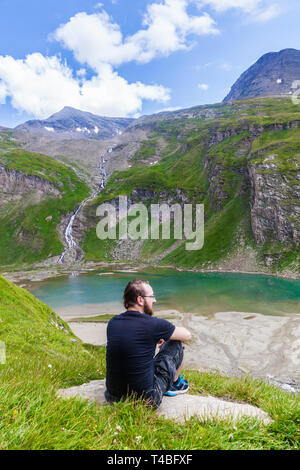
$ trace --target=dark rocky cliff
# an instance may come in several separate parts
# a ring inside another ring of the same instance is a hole
[[[273,144],[252,153],[248,161],[248,168],[251,187],[251,221],[252,229],[255,240],[259,245],[270,241],[277,241],[283,244],[293,244],[296,246],[300,246],[300,156],[293,144],[275,141]],[[284,125],[276,126],[278,134],[281,132],[298,128],[300,124],[299,121],[293,121]],[[270,126],[269,130],[275,127]]]
[[[60,191],[53,185],[48,181],[35,175],[28,175],[23,172],[18,170],[8,169],[2,164],[0,164],[0,177],[1,197],[1,201],[5,203],[5,198],[8,201],[14,198],[20,198],[26,193],[34,192],[34,191],[38,192],[40,196],[45,195],[51,195],[52,197],[61,198]]]

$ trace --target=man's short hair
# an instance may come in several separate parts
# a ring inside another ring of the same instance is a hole
[[[149,282],[145,280],[139,279],[134,279],[128,283],[124,291],[123,298],[123,303],[125,308],[127,309],[134,306],[136,304],[138,295],[139,296],[143,296],[145,295],[145,291],[144,287],[147,283],[149,286]]]

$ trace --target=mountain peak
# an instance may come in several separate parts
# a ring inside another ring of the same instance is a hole
[[[291,96],[293,92],[293,82],[300,79],[300,51],[292,48],[288,48],[277,52],[269,52],[260,57],[255,64],[245,71],[233,85],[229,94],[225,97],[224,101],[243,99],[254,97],[287,96]]]
[[[17,127],[16,129],[38,133],[46,134],[52,137],[68,139],[72,138],[81,139],[93,139],[100,140],[112,138],[123,133],[126,128],[131,124],[134,119],[128,118],[115,118],[98,116],[88,112],[79,110],[70,106],[66,106],[59,111],[55,113],[45,120],[31,120]]]
[[[56,112],[46,119],[46,121],[50,121],[55,120],[62,118],[64,119],[68,118],[72,118],[74,116],[82,116],[84,115],[89,116],[100,117],[91,113],[80,110],[70,106],[64,106],[62,109]]]

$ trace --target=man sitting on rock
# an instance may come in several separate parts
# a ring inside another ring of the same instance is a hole
[[[166,320],[154,317],[153,305],[156,301],[152,288],[147,280],[135,279],[126,286],[123,298],[126,311],[119,315],[115,316],[109,321],[107,329],[107,343],[106,358],[107,368],[105,397],[108,402],[118,401],[132,395],[146,399],[148,403],[156,407],[161,404],[163,395],[174,396],[188,391],[188,383],[179,373],[183,361],[184,349],[182,342],[188,341],[191,337],[190,331],[183,327],[176,327]],[[159,348],[159,353],[155,356],[155,351],[157,344]]]

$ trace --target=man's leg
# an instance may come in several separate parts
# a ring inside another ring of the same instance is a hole
[[[182,363],[179,368],[178,367],[174,380],[175,383],[178,379],[180,374],[180,373],[183,363],[182,361]]]
[[[154,359],[154,388],[147,393],[146,397],[150,405],[158,408],[162,401],[163,397],[169,389],[170,390],[174,383],[179,378],[179,372],[183,362],[184,348],[181,342],[169,340],[170,341],[165,342]]]
[[[154,361],[155,373],[155,379],[159,385],[163,395],[169,390],[178,379],[181,367],[183,362],[184,352],[184,348],[181,342],[173,340],[169,340],[163,344],[159,352],[155,357]]]

